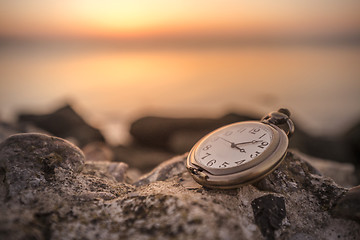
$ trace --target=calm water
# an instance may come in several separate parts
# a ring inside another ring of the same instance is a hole
[[[290,108],[295,119],[308,129],[316,134],[337,134],[360,119],[360,47],[244,47],[221,49],[204,49],[200,50],[188,49],[127,50],[106,48],[84,49],[65,47],[47,47],[1,46],[0,51],[0,117],[11,120],[18,111],[45,112],[60,106],[63,102],[71,100],[79,111],[93,123],[100,123],[107,132],[125,128],[130,121],[142,115],[151,114],[170,116],[202,116],[217,117],[229,111],[250,111],[259,115],[283,106]]]

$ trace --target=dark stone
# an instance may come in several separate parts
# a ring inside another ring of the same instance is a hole
[[[12,125],[7,123],[3,122],[0,121],[0,142],[1,142],[10,136],[14,134],[18,133],[18,129]]]
[[[355,159],[354,164],[356,168],[358,177],[360,180],[360,120],[359,122],[348,130],[344,135],[345,141],[350,150],[353,155]]]
[[[121,146],[112,147],[113,157],[113,161],[120,162],[124,162],[128,164],[130,168],[135,168],[139,170],[144,173],[151,171],[155,167],[164,161],[174,156],[174,154],[160,149],[156,149],[147,147],[135,146],[123,146],[119,145]]]
[[[328,210],[332,208],[337,200],[345,191],[343,188],[339,188],[337,185],[333,184],[333,180],[322,176],[314,167],[304,160],[298,155],[290,151],[287,155],[285,159],[277,169],[265,178],[262,179],[253,185],[262,191],[267,191],[275,193],[280,193],[284,194],[285,192],[289,193],[303,189],[307,189],[312,196],[316,198],[320,202],[323,209]]]
[[[137,142],[146,146],[154,147],[163,149],[167,151],[172,151],[177,150],[177,153],[183,153],[190,150],[188,146],[191,146],[203,136],[211,131],[228,124],[240,121],[253,120],[255,117],[238,115],[238,114],[231,113],[218,119],[196,118],[176,118],[154,117],[146,117],[136,120],[131,126],[130,132],[131,134]],[[175,149],[169,145],[173,136],[181,132],[194,133],[196,134],[188,134],[189,138],[185,139],[188,143],[185,149]]]
[[[347,192],[340,198],[339,199],[336,204],[332,211],[332,212],[334,216],[343,218],[352,219],[360,223],[360,186],[358,186],[351,189]]]
[[[89,143],[94,142],[104,142],[105,140],[103,136],[99,130],[93,127],[86,123],[84,119],[74,111],[74,109],[69,105],[67,105],[49,114],[41,115],[23,114],[19,115],[19,123],[30,123],[40,128],[45,130],[54,135],[63,138],[72,138],[76,139],[78,146],[82,147]]]
[[[295,131],[289,143],[289,148],[293,148],[312,156],[325,159],[334,160],[340,162],[349,162],[355,164],[357,160],[352,153],[350,148],[348,144],[343,137],[330,137],[314,136],[308,133],[296,125]]]
[[[254,213],[255,222],[259,227],[263,236],[267,239],[271,240],[275,239],[274,232],[281,227],[282,221],[286,216],[285,202],[283,197],[278,197],[274,195],[270,194],[256,199],[252,201],[251,205]]]

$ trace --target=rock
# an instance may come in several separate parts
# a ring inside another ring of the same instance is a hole
[[[178,118],[150,117],[145,117],[137,120],[131,125],[130,132],[131,134],[137,142],[146,146],[160,148],[164,150],[183,154],[191,149],[188,149],[201,137],[213,130],[222,126],[239,121],[251,120],[255,118],[251,117],[231,113],[218,119],[194,118]],[[184,140],[183,136],[184,131],[187,135]]]
[[[19,192],[32,186],[39,186],[43,183],[55,179],[60,175],[72,175],[81,171],[84,163],[84,156],[80,149],[65,140],[62,139],[41,134],[17,134],[10,137],[0,144],[0,168],[6,172],[5,182],[7,187],[7,197],[15,197]]]
[[[87,145],[82,149],[86,157],[86,161],[91,161],[89,162],[97,161],[101,162],[108,161],[121,162],[125,163],[133,170],[135,169],[143,173],[146,173],[150,171],[159,164],[164,161],[174,156],[174,154],[157,149],[150,148],[133,145],[127,146],[122,145],[114,146],[109,146],[108,144],[100,142],[94,142]]]
[[[140,186],[148,184],[151,182],[160,181],[162,181],[174,176],[181,174],[186,170],[185,164],[186,162],[187,154],[183,154],[185,155],[175,157],[169,160],[162,163],[157,167],[149,173],[143,176],[135,183],[133,184],[136,186]]]
[[[356,168],[356,174],[358,177],[360,182],[360,120],[359,122],[349,129],[344,135],[345,140],[346,144],[349,148],[351,152],[355,159],[354,164]]]
[[[196,142],[208,133],[211,131],[202,130],[198,131],[187,131],[183,130],[185,131],[178,131],[174,133],[170,136],[168,144],[170,151],[176,153],[181,154],[190,151],[192,147],[196,144]]]
[[[330,137],[314,136],[310,134],[303,130],[300,126],[296,125],[296,129],[289,143],[289,147],[300,151],[306,154],[319,158],[333,160],[339,162],[347,162],[355,164],[357,161],[350,149],[344,137],[341,136],[335,137],[336,136]]]
[[[65,140],[40,134],[17,134],[0,143],[0,239],[76,239],[84,237],[95,238],[96,234],[92,235],[92,227],[96,221],[97,204],[102,201],[107,201],[117,198],[134,187],[121,183],[121,179],[116,179],[119,175],[121,169],[127,168],[123,163],[116,163],[116,167],[109,167],[108,172],[117,174],[101,174],[98,169],[92,172],[86,166],[83,174],[84,162],[84,156],[80,149]],[[80,231],[85,226],[87,233]],[[81,234],[77,235],[79,229]]]
[[[19,123],[30,123],[42,129],[43,129],[56,136],[63,138],[75,139],[78,146],[82,147],[89,143],[94,142],[106,142],[103,136],[99,130],[87,124],[81,116],[76,113],[70,105],[67,105],[49,114],[41,115],[23,114],[19,115]]]
[[[125,182],[126,178],[126,173],[128,169],[128,165],[122,162],[97,161],[87,161],[84,168],[83,172],[84,174],[88,174],[99,177],[100,178],[106,178],[113,181],[120,182]]]
[[[230,190],[207,189],[199,185],[196,189],[183,186],[184,179],[191,179],[183,164],[186,156],[180,156],[160,165],[151,173],[143,177],[141,184],[131,185],[118,180],[110,171],[118,169],[122,172],[126,167],[121,164],[109,169],[110,163],[98,162],[86,162],[86,166],[75,171],[66,166],[76,166],[84,160],[81,151],[64,141],[60,142],[64,148],[62,152],[56,152],[63,160],[53,162],[54,155],[48,161],[42,160],[53,151],[46,151],[45,145],[57,150],[53,137],[35,136],[29,137],[21,135],[26,141],[22,144],[16,145],[14,139],[10,138],[0,145],[0,202],[0,239],[246,239],[360,239],[360,224],[346,215],[339,218],[332,213],[337,207],[342,213],[341,200],[348,193],[348,189],[340,187],[330,179],[319,175],[318,171],[302,159],[300,155],[290,152],[279,168],[257,183]],[[54,170],[54,177],[44,177],[48,167]],[[17,195],[9,194],[8,189],[17,189]],[[18,153],[23,151],[31,153],[27,155]],[[38,184],[31,183],[37,178]],[[358,206],[352,199],[351,204]]]
[[[356,173],[356,170],[354,165],[350,163],[345,163],[337,162],[330,160],[322,159],[313,157],[300,152],[296,150],[296,155],[301,156],[302,159],[306,161],[317,169],[323,175],[331,178],[338,184],[344,187],[352,187],[358,185],[359,183]]]
[[[105,143],[101,142],[93,142],[88,144],[84,147],[82,149],[86,157],[86,161],[112,161],[114,158],[114,154],[112,148]]]
[[[255,222],[258,226],[263,236],[267,239],[274,239],[274,235],[275,231],[279,229],[282,224],[283,219],[287,216],[286,215],[285,202],[283,197],[279,197],[269,194],[255,199],[250,203],[253,209]]]
[[[342,196],[337,202],[332,212],[334,216],[343,218],[352,219],[360,223],[360,186],[358,186],[351,189]]]
[[[174,156],[174,154],[161,150],[147,147],[135,146],[120,146],[112,147],[113,155],[113,161],[120,162],[124,162],[128,164],[130,168],[134,168],[137,169],[143,173],[150,171],[159,164],[164,161]]]
[[[10,124],[3,122],[0,121],[0,142],[1,142],[6,139],[10,136],[14,134],[18,133],[18,131],[15,127]]]

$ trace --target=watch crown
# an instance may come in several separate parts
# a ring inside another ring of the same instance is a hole
[[[279,127],[283,130],[285,131],[289,138],[293,133],[294,131],[294,125],[292,121],[289,117],[290,117],[290,112],[288,109],[284,108],[280,108],[278,111],[269,113],[268,115],[262,118],[261,122],[267,124],[273,124]]]
[[[288,116],[289,118],[291,114],[290,112],[287,108],[281,108],[277,111],[284,114]]]

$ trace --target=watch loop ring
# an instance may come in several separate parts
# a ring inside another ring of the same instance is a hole
[[[271,124],[275,125],[284,131],[287,135],[290,138],[294,132],[295,129],[293,121],[290,118],[290,112],[289,110],[285,108],[282,108],[278,110],[279,111],[269,113],[269,114],[261,119],[261,122],[267,124]]]

